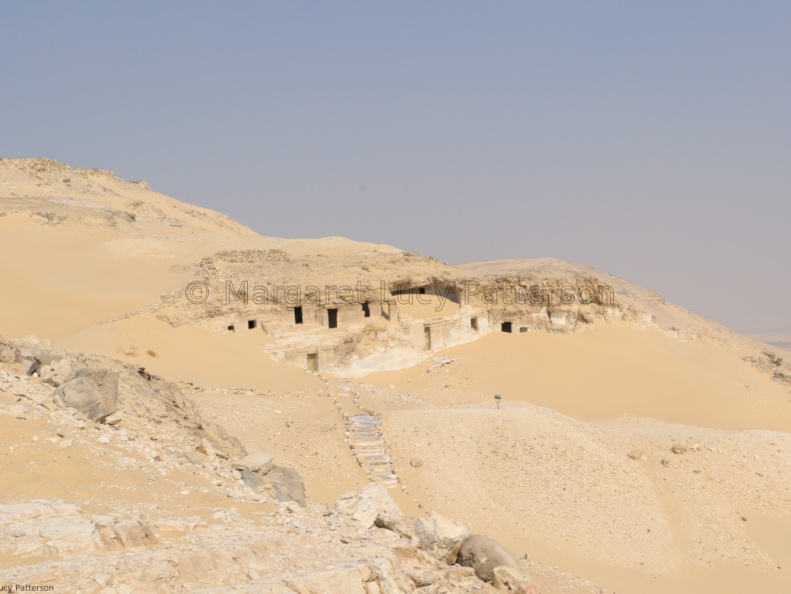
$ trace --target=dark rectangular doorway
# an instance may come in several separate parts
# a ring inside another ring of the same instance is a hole
[[[501,328],[502,332],[512,333],[512,322],[502,322]]]
[[[333,328],[337,328],[338,323],[337,318],[338,309],[328,309],[328,327],[332,329]]]
[[[369,304],[368,302],[364,302],[363,304],[362,302],[362,308],[364,313],[364,317],[368,318],[369,316],[370,318],[370,311]]]
[[[294,320],[295,324],[302,324],[303,322],[303,318],[302,307],[298,306],[294,308]]]

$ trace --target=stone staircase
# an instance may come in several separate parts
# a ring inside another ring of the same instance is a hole
[[[358,395],[352,386],[344,379],[329,378],[317,372],[307,371],[325,382],[328,395],[339,410],[346,424],[346,432],[345,439],[360,467],[364,470],[371,481],[381,483],[390,488],[402,487],[394,470],[386,440],[381,430],[381,420],[371,411],[367,410],[360,404]]]
[[[358,462],[372,480],[383,483],[389,488],[394,488],[398,486],[398,479],[393,469],[387,446],[379,429],[380,421],[377,417],[365,414],[356,414],[349,418],[347,424],[347,437],[351,448]]]

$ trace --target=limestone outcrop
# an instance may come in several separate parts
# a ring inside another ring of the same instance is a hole
[[[259,450],[248,454],[220,428],[202,419],[176,386],[129,365],[101,357],[71,353],[30,337],[24,341],[0,340],[4,361],[15,361],[15,351],[34,345],[77,372],[59,387],[35,375],[0,368],[0,421],[5,429],[1,439],[36,426],[31,443],[45,442],[47,457],[62,457],[64,464],[77,457],[76,468],[88,468],[86,458],[103,469],[96,479],[106,486],[79,503],[64,496],[5,498],[0,504],[0,554],[24,563],[26,584],[47,585],[56,574],[59,588],[85,592],[188,589],[195,592],[237,587],[262,592],[456,593],[492,591],[471,569],[452,564],[468,531],[466,526],[437,515],[415,521],[404,516],[382,483],[340,496],[333,508],[306,498],[302,477],[294,470],[277,465],[271,455]],[[81,386],[92,399],[86,414],[67,405],[69,390]],[[117,396],[119,422],[102,424],[94,408],[105,414],[106,397]],[[197,517],[184,499],[194,495],[214,506],[210,516]],[[18,583],[17,568],[0,569],[0,587]],[[240,513],[241,507],[260,506],[260,512]],[[19,472],[13,457],[3,467]],[[55,391],[67,396],[60,402],[52,397]],[[144,498],[133,495],[142,485]]]
[[[438,559],[451,564],[456,562],[460,550],[464,542],[470,533],[468,526],[439,514],[432,512],[428,518],[418,518],[415,527],[415,534],[422,547]]]
[[[62,384],[54,393],[54,399],[65,406],[76,409],[92,421],[104,423],[107,418],[118,410],[117,405],[118,373],[100,369],[82,369],[75,376]]]

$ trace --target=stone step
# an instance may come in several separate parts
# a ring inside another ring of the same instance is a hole
[[[398,479],[393,471],[392,462],[387,445],[383,438],[381,431],[381,420],[373,415],[358,413],[347,417],[346,439],[356,459],[371,480],[382,483],[388,488],[397,488],[399,484]],[[340,385],[331,393],[335,396],[347,396],[351,394],[357,396],[349,386]]]

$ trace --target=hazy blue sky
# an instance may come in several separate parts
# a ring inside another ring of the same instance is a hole
[[[220,210],[264,234],[286,237],[346,236],[358,240],[386,243],[453,263],[476,259],[549,256],[586,264],[660,291],[666,298],[743,331],[791,330],[791,2],[589,2],[174,2],[3,2],[0,34],[0,157],[49,157],[75,166],[111,169],[124,178],[148,180],[154,189],[185,201]]]

